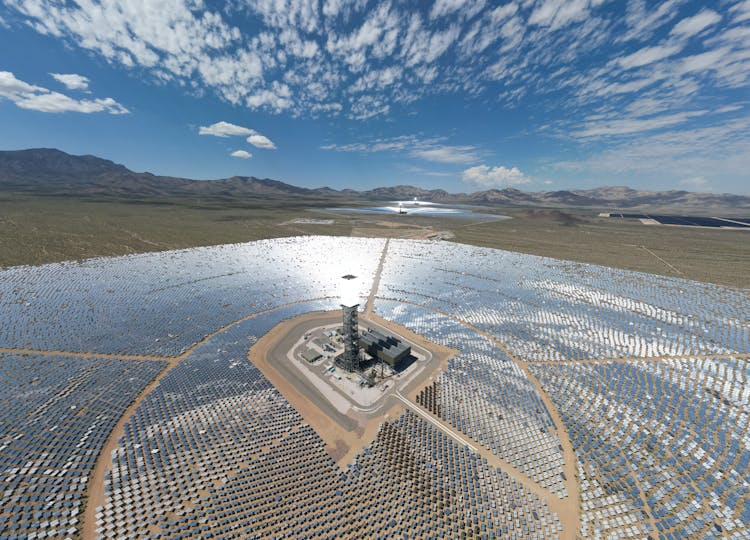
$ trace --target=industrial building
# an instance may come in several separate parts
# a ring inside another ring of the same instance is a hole
[[[309,363],[313,363],[321,358],[322,358],[322,354],[312,348],[308,348],[300,354],[302,358]]]
[[[399,339],[391,335],[387,335],[372,329],[368,329],[368,331],[361,334],[359,338],[359,346],[372,357],[380,360],[388,364],[393,367],[397,365],[404,359],[411,355],[411,346],[403,342]]]
[[[351,285],[356,276],[349,274],[342,277],[343,291],[341,297],[342,317],[342,336],[344,344],[344,352],[336,358],[336,365],[349,372],[358,372],[363,366],[362,351],[366,352],[370,357],[395,367],[411,354],[411,346],[392,336],[370,328],[362,334],[359,333],[358,318],[359,299]]]

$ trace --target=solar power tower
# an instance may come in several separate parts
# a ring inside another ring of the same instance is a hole
[[[343,336],[345,348],[341,361],[341,367],[349,372],[353,372],[359,370],[359,345],[358,322],[358,312],[359,302],[358,297],[350,294],[342,295],[341,304],[343,315]],[[350,274],[341,277],[348,282],[353,280],[357,277]]]

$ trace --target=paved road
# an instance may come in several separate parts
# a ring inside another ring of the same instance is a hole
[[[327,416],[335,421],[347,431],[354,431],[358,426],[358,422],[337,410],[330,402],[297,368],[292,365],[287,357],[289,351],[303,334],[315,328],[333,323],[340,322],[340,313],[326,315],[322,314],[319,318],[302,322],[290,329],[284,337],[277,342],[269,352],[267,356],[268,363],[309,400]]]
[[[374,305],[379,286],[381,275],[383,269],[387,254],[390,239],[386,239],[381,255],[378,266],[375,273],[370,293],[368,297],[363,315],[368,316],[372,314],[374,309]]]
[[[454,439],[462,445],[468,447],[472,452],[477,453],[478,451],[476,447],[453,431],[437,421],[434,417],[420,409],[420,408],[402,396],[400,393],[396,392],[395,397],[401,401],[408,408],[419,415],[426,420]]]
[[[324,413],[348,431],[353,431],[359,423],[337,409],[315,385],[291,363],[287,355],[303,334],[313,329],[340,322],[340,314],[336,312],[328,314],[321,314],[313,319],[303,321],[289,329],[283,337],[271,348],[266,356],[267,362],[287,381]],[[373,407],[361,407],[351,402],[353,409],[372,418],[379,416],[394,404],[398,403],[398,399],[393,393],[399,389],[409,391],[417,386],[421,387],[434,372],[433,357],[431,352],[417,345],[411,344],[426,360],[427,365],[423,364],[424,360],[416,367],[419,371],[408,378],[407,382],[398,378],[388,382],[389,388]],[[375,321],[363,319],[361,323],[381,327]],[[341,394],[343,398],[350,399],[345,394]]]

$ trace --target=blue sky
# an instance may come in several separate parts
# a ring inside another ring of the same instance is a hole
[[[0,0],[0,148],[56,147],[71,153],[104,156],[138,171],[205,179],[242,175],[274,178],[298,185],[358,189],[405,183],[457,192],[509,187],[527,190],[582,189],[607,185],[625,185],[642,189],[679,189],[750,194],[750,0],[687,1],[523,0],[508,3],[456,0],[385,2],[358,0],[270,1],[131,0],[79,1]]]

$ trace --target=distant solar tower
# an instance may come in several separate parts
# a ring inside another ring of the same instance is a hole
[[[345,281],[341,298],[341,303],[343,314],[343,335],[345,350],[341,359],[341,364],[342,368],[350,372],[356,371],[359,367],[359,346],[358,323],[358,315],[359,299],[352,287],[355,276],[348,274],[342,277]]]

